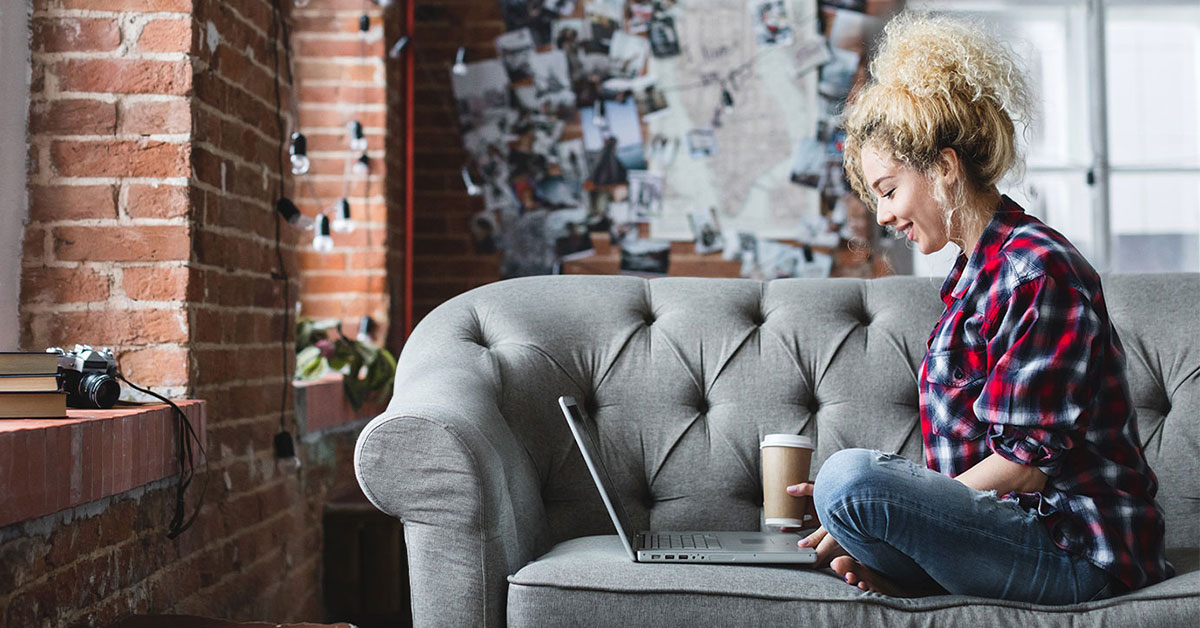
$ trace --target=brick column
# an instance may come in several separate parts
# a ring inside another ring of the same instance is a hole
[[[173,394],[182,394],[189,380],[189,337],[192,327],[188,311],[192,226],[189,219],[188,185],[191,168],[191,2],[187,0],[148,0],[138,3],[139,12],[104,10],[121,3],[61,0],[35,3],[30,104],[30,215],[24,242],[21,307],[21,345],[30,351],[77,341],[115,347],[127,376]]]

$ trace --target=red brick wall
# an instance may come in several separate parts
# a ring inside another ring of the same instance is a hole
[[[209,473],[199,472],[189,492],[189,509],[203,489],[206,502],[194,527],[173,541],[164,537],[175,493],[171,481],[161,482],[56,514],[0,528],[0,625],[101,626],[131,612],[183,612],[238,619],[323,620],[320,599],[321,513],[329,494],[352,486],[352,431],[315,436],[298,444],[302,466],[276,461],[271,447],[295,355],[285,311],[320,274],[295,262],[309,237],[283,225],[282,255],[291,280],[286,301],[276,263],[274,205],[280,176],[276,159],[280,136],[275,120],[270,0],[34,0],[31,102],[30,220],[24,244],[21,307],[22,347],[32,349],[73,340],[115,346],[128,377],[170,394],[207,400]],[[313,0],[305,15],[293,15],[290,0],[280,0],[301,50],[326,11],[332,18],[362,6],[358,0]],[[380,256],[385,219],[378,208],[370,245],[343,242],[347,261],[356,254]],[[323,124],[314,123],[318,165],[344,140]],[[383,177],[382,112],[371,123],[378,177]],[[379,261],[352,266],[362,277],[380,277]],[[373,187],[374,207],[383,208],[381,178]],[[290,391],[284,409],[286,426],[294,429]],[[284,85],[284,123],[289,124],[288,89]],[[385,314],[390,303],[376,300]],[[382,102],[382,86],[372,96]]]
[[[301,314],[312,318],[342,318],[346,332],[353,336],[360,318],[368,314],[380,324],[383,335],[391,317],[386,265],[388,208],[385,197],[386,87],[383,13],[375,4],[354,0],[313,0],[307,7],[294,9],[297,29],[295,39],[300,128],[307,138],[312,167],[309,174],[297,178],[296,202],[304,213],[310,216],[327,209],[347,193],[355,226],[353,233],[332,233],[335,248],[327,254],[313,251],[309,237],[300,243]],[[347,172],[347,165],[363,153],[350,150],[347,123],[357,119],[364,127],[371,164],[370,175],[363,177]],[[366,7],[370,29],[363,33],[358,22]]]
[[[471,215],[483,209],[483,200],[466,195],[459,171],[468,159],[457,128],[450,72],[458,46],[467,46],[467,61],[496,57],[494,38],[506,31],[497,2],[472,2],[468,0],[418,0],[413,42],[416,68],[414,76],[414,250],[413,311],[416,322],[442,302],[469,289],[499,280],[499,254],[480,255],[474,254],[467,225]]]

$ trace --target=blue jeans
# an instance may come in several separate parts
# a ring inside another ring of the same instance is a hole
[[[855,559],[904,588],[927,594],[949,593],[1053,605],[1071,604],[1109,597],[1112,593],[1110,575],[1084,558],[1073,556],[1055,544],[1038,516],[1021,508],[1015,501],[999,499],[994,492],[978,491],[899,456],[863,449],[848,449],[837,452],[824,463],[815,482],[814,501],[820,520],[832,537]]]

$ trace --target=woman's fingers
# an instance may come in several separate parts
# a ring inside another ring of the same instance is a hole
[[[813,493],[813,484],[809,482],[791,485],[786,488],[788,494],[797,497],[811,497]]]
[[[798,542],[799,546],[804,547],[816,547],[827,535],[827,531],[822,527],[819,528]]]

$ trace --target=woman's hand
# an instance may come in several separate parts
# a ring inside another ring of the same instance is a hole
[[[803,547],[815,548],[817,555],[817,561],[814,566],[818,568],[828,566],[833,559],[848,554],[828,532],[822,525],[815,531],[799,541],[798,546]],[[807,482],[787,487],[788,494],[797,497],[809,497],[809,509],[813,521],[820,523],[811,500],[814,484]]]

